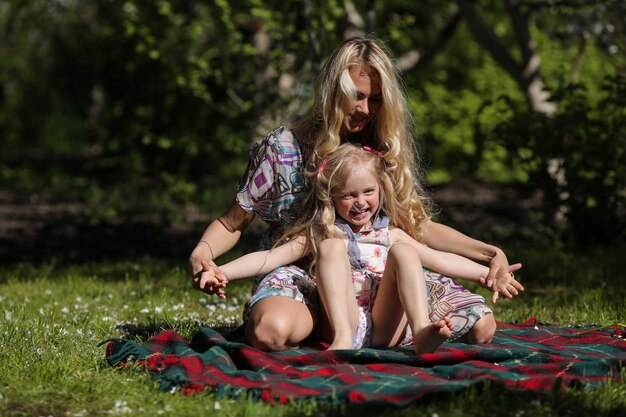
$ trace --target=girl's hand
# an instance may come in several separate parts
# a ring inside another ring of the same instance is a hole
[[[495,254],[489,262],[489,272],[485,280],[486,287],[491,288],[496,280],[500,279],[506,282],[510,282],[510,276],[508,273],[509,263],[507,258],[504,252],[498,248],[496,248]]]
[[[486,283],[488,288],[493,292],[492,303],[496,303],[501,294],[510,299],[519,294],[520,291],[524,291],[524,287],[516,280],[513,273],[522,267],[521,263],[515,263],[517,264],[510,265],[505,268],[499,268],[499,271],[494,275],[495,279],[490,286]]]
[[[227,285],[228,281],[226,277],[218,266],[214,262],[201,261],[202,270],[194,276],[194,286],[198,289],[210,295],[216,295],[221,298],[225,299],[226,295],[224,289]]]

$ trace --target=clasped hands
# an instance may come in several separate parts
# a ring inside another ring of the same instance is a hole
[[[213,262],[208,262],[204,260],[200,262],[202,269],[194,274],[193,277],[194,287],[210,295],[217,295],[219,298],[226,299],[226,294],[224,290],[228,283],[228,279],[220,268]]]
[[[518,263],[511,265],[503,265],[498,263],[492,262],[488,275],[485,277],[480,276],[479,281],[480,285],[488,289],[493,292],[492,301],[495,304],[500,296],[503,295],[510,299],[519,294],[520,291],[524,291],[524,286],[515,279],[514,272],[522,268],[522,263]]]

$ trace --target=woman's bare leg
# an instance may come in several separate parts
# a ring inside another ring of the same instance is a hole
[[[401,340],[408,321],[414,336],[414,346],[417,354],[435,351],[438,346],[451,336],[451,322],[447,317],[433,324],[429,319],[427,292],[421,264],[417,251],[409,244],[397,244],[392,246],[389,252],[386,266],[372,313],[373,325],[373,346],[394,346]]]
[[[317,316],[313,309],[301,302],[284,296],[273,296],[262,299],[251,308],[245,330],[245,335],[249,344],[258,349],[268,351],[281,351],[286,349],[297,348],[313,331],[317,322]]]
[[[471,344],[483,344],[490,343],[494,336],[497,326],[496,321],[493,314],[487,314],[478,320],[469,332],[460,338],[459,341]]]
[[[352,349],[354,336],[358,325],[359,315],[352,282],[351,269],[345,244],[341,239],[334,238],[321,241],[318,249],[317,260],[317,287],[333,333],[333,341],[328,349]]]

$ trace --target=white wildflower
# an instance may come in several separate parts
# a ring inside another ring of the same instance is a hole
[[[126,401],[124,401],[116,400],[114,407],[111,411],[112,414],[125,414],[132,413],[132,409],[128,406]]]

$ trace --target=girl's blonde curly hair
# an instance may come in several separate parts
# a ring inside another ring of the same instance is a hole
[[[296,236],[306,236],[306,252],[316,253],[321,241],[333,237],[340,237],[335,227],[336,213],[333,199],[343,194],[347,180],[356,167],[366,167],[378,181],[379,187],[379,205],[378,210],[383,212],[390,217],[390,224],[394,224],[393,219],[398,216],[400,202],[396,197],[392,175],[387,170],[384,157],[366,147],[349,143],[345,143],[341,145],[316,167],[310,164],[305,174],[310,190],[304,202],[302,215],[294,225],[286,231],[280,243],[291,239]],[[314,260],[310,267],[312,271],[315,264]]]

